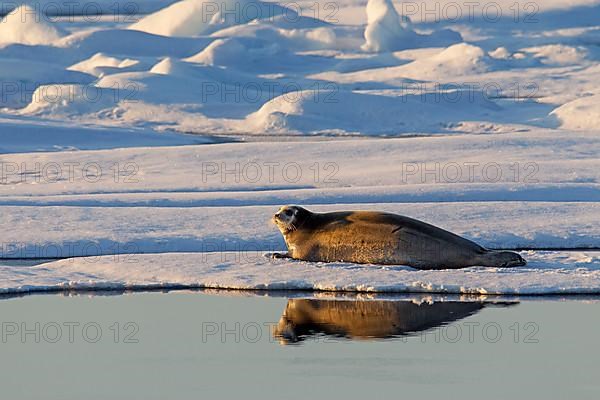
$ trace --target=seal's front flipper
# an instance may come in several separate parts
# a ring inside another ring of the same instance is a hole
[[[268,258],[275,259],[287,259],[292,257],[288,254],[290,253],[279,253],[275,252],[273,253],[265,253],[264,256]]]

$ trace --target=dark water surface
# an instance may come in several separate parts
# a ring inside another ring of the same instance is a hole
[[[291,299],[282,293],[198,292],[152,293],[117,295],[41,295],[0,299],[1,338],[0,349],[0,382],[4,398],[87,399],[125,398],[132,399],[224,398],[301,399],[314,398],[392,398],[593,399],[600,398],[600,344],[600,301],[588,298],[558,299],[477,298],[412,296],[380,297],[293,294]]]

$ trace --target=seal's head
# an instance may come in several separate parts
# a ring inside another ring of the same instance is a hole
[[[278,323],[274,328],[272,332],[274,337],[278,339],[281,345],[295,344],[302,340],[298,335],[296,331],[295,324],[287,318],[285,314],[280,318]]]
[[[280,208],[278,212],[274,215],[272,219],[279,229],[283,234],[289,233],[298,229],[306,220],[311,213],[307,210],[298,206],[288,205]]]

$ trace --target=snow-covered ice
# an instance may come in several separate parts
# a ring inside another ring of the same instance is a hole
[[[143,255],[139,254],[70,259],[28,267],[0,267],[0,293],[11,294],[47,291],[90,290],[137,290],[163,288],[203,288],[257,290],[294,290],[345,291],[379,293],[437,293],[495,295],[600,294],[600,255],[596,252],[524,253],[530,261],[529,266],[512,270],[485,268],[472,268],[444,271],[419,271],[406,267],[361,265],[272,260],[259,251],[247,250],[236,252],[161,254],[157,255]]]
[[[596,248],[600,246],[600,211],[598,205],[598,138],[593,134],[576,133],[557,137],[544,132],[526,137],[516,133],[425,138],[350,140],[327,143],[310,141],[241,143],[71,152],[5,154],[5,185],[1,186],[2,225],[12,227],[3,236],[3,258],[37,258],[108,255],[103,259],[110,265],[111,254],[153,253],[142,258],[168,274],[181,266],[198,282],[210,282],[201,277],[217,265],[210,261],[201,262],[195,252],[223,252],[233,257],[249,253],[257,255],[252,261],[238,264],[234,261],[212,282],[218,287],[240,288],[241,283],[233,278],[255,267],[268,275],[248,275],[243,287],[277,287],[278,278],[287,281],[285,288],[291,289],[303,273],[298,264],[310,269],[317,289],[326,283],[342,288],[371,287],[375,290],[405,290],[404,276],[438,278],[432,290],[440,290],[439,285],[459,292],[460,287],[443,285],[446,279],[463,279],[465,272],[420,272],[398,267],[386,286],[381,267],[343,266],[349,271],[365,271],[357,281],[320,280],[319,271],[333,271],[305,263],[264,262],[263,252],[285,250],[281,235],[268,220],[281,204],[300,203],[315,211],[347,209],[377,209],[400,213],[434,223],[493,248],[541,249],[556,248]],[[580,262],[584,257],[534,252],[523,254],[532,261],[526,269],[469,271],[479,278],[467,285],[469,289],[504,293],[593,292],[599,287],[594,264]],[[132,276],[101,275],[103,280],[128,286],[147,268],[145,263],[126,268]],[[74,263],[81,274],[108,272],[95,269],[98,264],[80,259]],[[150,286],[164,282],[176,286],[179,278],[157,278]],[[449,164],[462,170],[460,178],[443,171]],[[496,183],[490,181],[491,168],[504,174]],[[503,152],[490,145],[490,139],[504,143]],[[538,279],[548,268],[548,281],[540,285]],[[121,273],[122,263],[106,268]],[[296,289],[308,289],[307,281],[300,282]],[[178,260],[178,267],[170,267],[171,260]],[[594,253],[581,252],[595,261]],[[188,277],[178,283],[189,284]],[[284,279],[291,270],[293,278]]]

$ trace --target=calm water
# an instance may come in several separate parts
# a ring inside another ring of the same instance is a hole
[[[460,302],[446,296],[443,303],[424,296],[385,298],[319,295],[299,298],[225,292],[173,292],[117,295],[41,295],[0,299],[2,330],[0,349],[0,382],[4,398],[89,399],[124,398],[132,399],[217,398],[348,398],[433,397],[490,398],[597,399],[600,395],[599,364],[600,302],[592,299],[556,300],[509,299]]]

